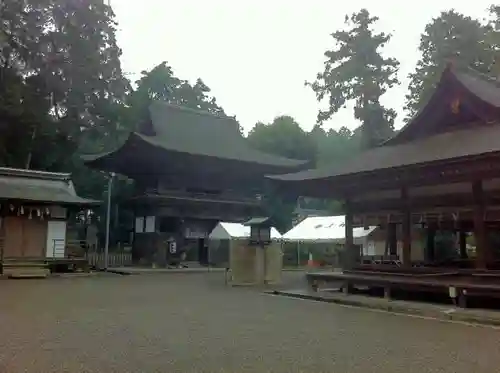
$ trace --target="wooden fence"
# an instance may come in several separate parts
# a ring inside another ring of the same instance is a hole
[[[108,267],[121,267],[128,266],[132,265],[132,253],[108,253]],[[85,255],[90,265],[99,268],[104,268],[105,259],[104,258],[104,253],[100,252],[90,252]]]

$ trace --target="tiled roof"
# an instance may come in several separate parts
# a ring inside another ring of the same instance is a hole
[[[64,204],[89,205],[100,203],[98,201],[82,198],[77,195],[69,174],[65,173],[55,173],[39,171],[7,168],[0,167],[0,200],[15,200],[39,202],[51,202]]]

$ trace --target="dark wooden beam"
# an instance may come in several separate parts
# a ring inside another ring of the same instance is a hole
[[[484,209],[484,198],[482,180],[473,181],[472,188],[475,202],[474,211],[474,232],[476,244],[476,253],[477,251],[476,266],[479,268],[487,268],[490,254],[489,251],[487,234],[485,222]]]
[[[419,214],[412,213],[412,224],[422,224],[422,226],[434,223],[439,229],[444,230],[457,231],[457,223],[463,224],[464,229],[468,232],[474,231],[474,212],[472,211],[460,211],[458,215],[458,221],[452,218],[451,213],[443,214],[441,218],[437,215],[432,215],[423,213]],[[361,218],[359,215],[355,216],[354,225],[356,227],[361,227],[365,224],[372,226],[384,226],[390,223],[403,224],[403,214],[394,212],[390,214],[390,221],[389,218],[389,214],[383,214],[385,213],[367,215]],[[500,210],[485,211],[485,224],[487,228],[500,229]]]
[[[469,193],[455,193],[455,194],[415,197],[410,197],[408,203],[413,212],[425,211],[426,209],[441,208],[451,208],[455,207],[460,208],[469,207],[472,209],[475,205],[474,196]],[[391,198],[392,199],[371,200],[352,202],[352,210],[354,214],[367,213],[381,211],[397,211],[402,210],[405,206],[401,199]],[[490,206],[500,206],[500,191],[491,191],[489,192],[483,192],[483,200],[485,205]]]
[[[402,262],[404,266],[411,266],[411,225],[412,227],[411,218],[411,212],[410,208],[407,188],[402,188],[401,192],[403,208],[402,215],[403,215],[402,234],[403,247],[402,254]]]
[[[412,187],[430,185],[436,185],[450,183],[467,182],[478,179],[488,179],[500,177],[500,153],[483,156],[465,157],[461,159],[449,161],[437,161],[422,165],[413,165],[401,167],[333,177],[319,180],[308,180],[290,183],[289,187],[293,188],[293,184],[302,191],[304,195],[325,198],[334,198],[342,196],[354,196],[369,191],[399,188],[405,186]]]
[[[356,263],[355,262],[356,257],[355,252],[354,240],[353,233],[353,215],[348,201],[346,201],[345,206],[345,249],[344,249],[346,261],[345,266],[348,270],[354,267]]]
[[[397,255],[397,225],[394,223],[390,223],[388,224],[387,225],[387,251],[389,255]]]
[[[424,256],[426,257],[424,258],[426,262],[433,262],[435,259],[435,239],[437,228],[437,224],[433,223],[432,223],[427,226],[427,235],[425,252]]]
[[[462,259],[466,259],[468,258],[466,244],[466,239],[467,235],[465,230],[461,229],[458,233],[459,237],[459,248],[460,258]]]

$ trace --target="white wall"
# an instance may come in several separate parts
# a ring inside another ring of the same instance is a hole
[[[66,240],[66,221],[62,220],[48,220],[47,223],[47,230],[46,253],[46,257],[51,258],[64,258],[65,254]]]

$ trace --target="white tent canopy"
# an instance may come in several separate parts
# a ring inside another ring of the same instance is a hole
[[[345,216],[322,216],[320,217],[308,217],[283,235],[283,240],[293,242],[330,242],[343,243],[345,240]],[[361,244],[361,241],[374,231],[377,227],[374,226],[367,229],[361,228],[354,228],[353,231],[354,240],[356,244]]]
[[[232,239],[241,239],[250,237],[250,227],[239,223],[219,222],[209,235],[209,239],[221,240]],[[280,233],[273,227],[271,230],[271,239],[278,240],[282,237]]]

